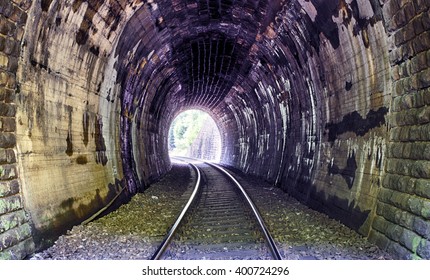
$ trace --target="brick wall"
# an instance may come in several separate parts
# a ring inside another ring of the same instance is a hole
[[[383,187],[379,193],[377,207],[377,215],[374,221],[370,239],[375,242],[381,247],[391,252],[400,258],[415,259],[423,258],[430,259],[430,106],[430,21],[429,12],[430,2],[423,0],[408,1],[402,0],[386,1],[384,8],[384,15],[391,45],[390,54],[390,61],[392,66],[393,94],[391,109],[389,140],[387,155],[386,175],[383,181]]]
[[[14,1],[6,0],[0,0],[0,259],[21,259],[34,252],[34,245],[31,233],[31,228],[29,224],[29,218],[23,207],[23,202],[17,168],[16,145],[16,123],[15,116],[16,112],[15,95],[17,89],[16,74],[20,49],[20,44],[24,30],[24,25],[27,19],[27,10],[31,4],[31,0],[18,0]]]

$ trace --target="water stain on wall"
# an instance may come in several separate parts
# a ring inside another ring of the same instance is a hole
[[[78,156],[76,160],[77,163],[81,165],[84,165],[88,163],[88,160],[86,156],[80,155],[82,156]]]
[[[86,147],[87,147],[89,140],[89,124],[90,114],[86,111],[83,116],[83,142],[85,146]]]
[[[123,180],[115,179],[115,182],[107,185],[108,190],[107,194],[102,196],[99,189],[96,190],[94,196],[86,203],[82,203],[82,198],[78,197],[71,197],[61,202],[58,209],[62,209],[50,221],[47,225],[37,228],[32,226],[33,236],[36,246],[36,250],[39,251],[53,245],[53,242],[61,235],[73,226],[78,224],[87,219],[96,212],[112,201],[117,194],[124,188],[125,183]],[[107,210],[102,214],[105,215],[116,209],[121,205],[129,201],[130,197],[126,192],[122,192],[121,194]]]
[[[348,157],[347,162],[345,167],[341,169],[337,165],[333,163],[328,165],[328,174],[331,175],[339,175],[343,177],[347,184],[349,189],[353,189],[352,188],[355,178],[355,173],[357,169],[357,164],[356,159],[355,152],[351,152],[353,153]]]
[[[106,155],[106,147],[104,138],[102,133],[103,125],[102,120],[101,118],[97,118],[95,122],[95,130],[94,137],[96,149],[96,162],[102,164],[103,166],[107,164],[108,159]]]
[[[66,151],[65,151],[68,156],[72,156],[73,155],[73,151],[72,134],[72,112],[73,108],[69,106],[66,106],[66,110],[68,111],[68,119],[69,117],[68,126],[68,132],[66,140],[67,146]]]
[[[338,137],[340,135],[347,132],[352,132],[359,136],[363,136],[371,130],[371,129],[382,126],[385,122],[385,116],[388,112],[388,107],[382,107],[375,111],[371,109],[367,114],[365,119],[356,111],[346,114],[343,118],[341,122],[335,123],[331,122],[326,124],[325,128],[328,130],[328,140],[333,143]]]

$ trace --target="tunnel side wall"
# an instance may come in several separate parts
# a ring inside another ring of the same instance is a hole
[[[99,1],[92,6],[85,2],[63,3],[59,1],[17,1],[16,6],[23,6],[29,19],[26,25],[24,20],[16,29],[20,37],[16,39],[17,49],[13,55],[9,55],[9,61],[15,62],[16,76],[10,75],[6,87],[12,88],[15,105],[7,113],[15,118],[13,136],[1,138],[8,140],[8,160],[14,158],[9,150],[13,149],[16,153],[16,164],[9,173],[7,185],[12,190],[18,189],[13,179],[20,183],[20,199],[11,204],[19,210],[18,203],[25,208],[35,246],[28,246],[18,254],[10,255],[14,249],[12,241],[0,248],[7,254],[1,258],[19,258],[50,245],[59,234],[88,218],[105,206],[127,186],[122,173],[120,134],[120,102],[118,96],[120,89],[116,80],[115,57],[110,55],[119,32],[136,7],[122,2],[106,3]],[[11,222],[11,226],[24,219],[21,215]],[[17,235],[12,228],[3,234]],[[1,10],[7,12],[8,1],[1,1],[7,6]],[[128,191],[123,191],[121,198],[126,199]],[[19,194],[6,198],[11,202]],[[11,212],[15,209],[11,206],[7,210]]]
[[[400,258],[412,259],[419,258],[430,259],[430,87],[430,3],[426,1],[392,1],[386,1],[384,8],[384,14],[390,45],[390,61],[392,68],[392,98],[386,165],[385,169],[386,174],[383,180],[376,207],[376,215],[369,238],[382,248],[387,250]]]
[[[317,1],[298,1],[286,4],[278,14],[273,24],[266,29],[252,49],[257,50],[259,59],[242,84],[236,86],[242,91],[231,95],[228,106],[218,114],[230,116],[221,119],[229,135],[225,135],[226,140],[223,161],[245,172],[265,178],[313,208],[326,213],[361,233],[367,236],[373,220],[378,192],[381,186],[384,170],[389,107],[391,99],[390,67],[382,9],[365,2],[359,7],[340,1],[345,5],[321,4]]]
[[[23,38],[17,78],[19,89],[16,93],[17,107],[16,115],[17,125],[16,133],[19,169],[25,207],[30,214],[33,235],[37,250],[49,246],[58,235],[89,217],[111,201],[124,186],[119,158],[117,99],[109,98],[107,87],[114,84],[115,72],[110,65],[114,63],[106,54],[111,52],[114,36],[109,37],[110,27],[95,33],[96,28],[85,30],[82,23],[94,18],[102,19],[103,11],[96,13],[86,3],[79,5],[64,4],[58,1],[34,1],[29,13],[29,18]]]
[[[32,236],[30,223],[28,214],[24,208],[22,189],[20,181],[20,174],[18,170],[16,126],[16,119],[15,115],[18,108],[16,99],[17,81],[16,75],[22,37],[24,32],[24,27],[27,20],[27,11],[30,7],[32,1],[1,1],[0,4],[0,259],[22,259],[34,252],[35,246]]]
[[[308,15],[297,16],[300,12],[291,4],[282,15],[281,19],[263,34],[263,38],[252,49],[270,49],[277,59],[266,58],[256,61],[251,73],[229,98],[227,108],[220,108],[218,114],[225,133],[222,161],[247,173],[257,175],[277,185],[306,204],[344,223],[400,258],[429,258],[429,180],[428,136],[429,112],[428,105],[429,4],[424,1],[376,1],[354,1],[333,7],[314,1],[299,1]]]

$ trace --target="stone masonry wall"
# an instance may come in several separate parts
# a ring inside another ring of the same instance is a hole
[[[0,3],[0,259],[21,259],[33,253],[35,245],[32,238],[28,215],[23,208],[23,202],[19,178],[16,165],[17,161],[16,150],[16,125],[15,116],[16,112],[15,93],[17,89],[16,78],[16,73],[18,65],[18,59],[20,51],[20,44],[24,31],[24,26],[27,19],[27,10],[31,4],[31,0],[1,0]]]
[[[430,87],[430,22],[429,11],[430,3],[425,0],[389,0],[384,4],[384,16],[390,44],[390,60],[392,65],[393,95],[391,110],[388,151],[387,156],[386,174],[383,185],[378,197],[377,212],[370,238],[381,247],[401,258],[411,259],[430,258]]]

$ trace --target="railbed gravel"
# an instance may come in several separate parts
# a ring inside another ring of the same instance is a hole
[[[163,179],[149,187],[145,192],[137,194],[126,204],[114,211],[88,224],[75,226],[65,234],[59,237],[54,245],[34,255],[31,259],[81,260],[102,259],[116,260],[149,259],[153,254],[189,197],[195,180],[194,172],[186,165],[176,162],[172,162],[173,168]],[[275,240],[284,259],[299,260],[310,260],[323,259],[330,260],[345,259],[349,260],[358,259],[366,260],[371,259],[381,260],[392,259],[390,255],[369,242],[359,234],[324,214],[315,211],[302,204],[282,191],[261,180],[236,174],[259,209]]]

